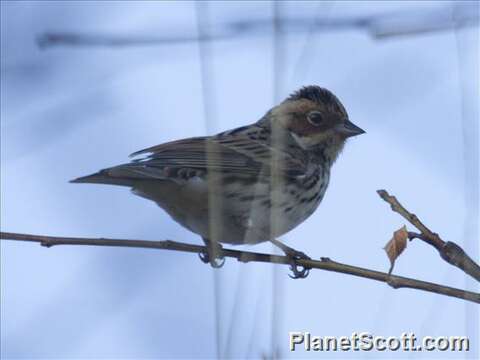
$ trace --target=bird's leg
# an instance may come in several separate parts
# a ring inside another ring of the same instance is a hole
[[[308,275],[311,268],[306,266],[298,265],[297,261],[302,259],[307,260],[311,260],[311,258],[304,253],[294,249],[275,239],[270,240],[273,244],[279,248],[284,252],[286,256],[290,258],[291,260],[290,268],[294,275],[289,275],[290,277],[295,279],[300,278],[306,278]]]
[[[202,262],[206,263],[210,263],[213,268],[219,268],[223,266],[225,261],[224,257],[222,256],[223,248],[219,243],[205,238],[202,238],[206,246],[207,250],[199,253],[199,256]]]

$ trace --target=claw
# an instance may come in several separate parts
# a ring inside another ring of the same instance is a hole
[[[220,268],[224,265],[225,261],[225,258],[221,257],[215,257],[211,256],[211,250],[209,247],[209,250],[203,251],[199,253],[199,257],[202,262],[206,264],[210,264],[212,268]],[[220,249],[222,249],[221,246]]]
[[[289,273],[289,277],[293,279],[302,279],[307,277],[311,268],[307,266],[299,265],[298,265],[297,261],[303,259],[310,260],[311,258],[306,255],[302,252],[301,252],[294,250],[296,251],[286,255],[291,258],[290,270],[292,271],[293,275]]]
[[[305,278],[307,277],[311,268],[307,266],[299,265],[297,260],[311,260],[311,258],[304,253],[300,251],[294,249],[275,239],[270,240],[273,244],[280,248],[290,260],[290,269],[293,274],[289,274],[290,277],[294,279]]]
[[[290,265],[290,270],[292,271],[293,275],[292,274],[288,274],[289,277],[293,279],[301,279],[306,278],[309,274],[310,268],[305,267],[296,265],[297,264],[294,264]],[[301,268],[301,270],[298,269]]]
[[[208,252],[204,251],[203,251],[199,253],[198,252],[199,257],[202,262],[206,264],[210,262],[209,256]]]

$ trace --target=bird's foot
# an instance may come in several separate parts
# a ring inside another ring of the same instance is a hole
[[[203,251],[199,253],[199,255],[201,261],[207,264],[209,263],[210,264],[212,268],[220,268],[224,265],[225,261],[226,260],[222,257],[223,258],[214,257],[210,255],[209,251]]]
[[[290,265],[290,269],[293,273],[288,276],[294,279],[302,279],[307,277],[311,268],[307,266],[301,265],[298,264],[298,260],[311,260],[311,258],[304,253],[296,250],[294,250],[294,251],[290,253],[286,253],[286,256],[290,258],[291,262]]]
[[[290,269],[293,273],[288,276],[294,279],[301,279],[305,278],[309,275],[310,267],[298,264],[298,260],[312,260],[309,256],[302,252],[294,249],[277,240],[272,240],[271,242],[281,249],[284,253],[290,260]]]
[[[200,258],[203,263],[210,264],[214,268],[220,268],[225,264],[225,259],[222,254],[223,254],[223,248],[220,244],[204,239],[205,244],[207,248],[198,254]]]

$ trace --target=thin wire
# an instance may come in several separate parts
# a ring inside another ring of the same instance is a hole
[[[283,76],[285,52],[283,48],[284,40],[280,28],[281,22],[279,2],[275,1],[273,3],[273,56],[272,60],[273,66],[273,103],[276,104],[280,98],[281,94]],[[271,324],[271,354],[274,358],[278,345],[276,341],[277,337],[276,331],[279,327],[280,317],[282,313],[283,303],[283,285],[280,272],[275,266],[272,270],[273,279],[272,284]],[[227,346],[227,352],[233,338],[232,326],[237,323],[236,316],[240,315],[238,310],[239,302],[239,298],[235,298],[230,326],[228,333]],[[237,282],[237,288],[235,292],[236,297],[243,293],[238,289],[244,283],[246,274],[240,273]],[[246,354],[247,358],[252,352],[254,343],[254,334],[256,327],[254,324]],[[255,309],[256,314],[259,310],[260,305],[259,303],[262,298],[261,294],[257,298]],[[270,220],[272,223],[271,229],[275,228],[274,222],[276,217],[274,215]],[[279,249],[273,248],[274,253]],[[278,164],[271,164],[272,166],[278,166]],[[261,286],[257,291],[262,291]]]
[[[251,358],[252,352],[253,354],[254,345],[254,341],[258,336],[258,323],[254,321],[254,325],[251,330],[248,343],[246,356],[244,357],[247,359]],[[257,298],[255,304],[254,315],[254,319],[258,319],[259,317],[262,294],[260,294],[260,291],[257,291]]]
[[[454,26],[455,43],[457,52],[458,80],[461,93],[461,113],[463,144],[463,153],[465,172],[464,174],[465,178],[465,198],[466,214],[464,224],[464,237],[465,247],[469,253],[478,254],[479,247],[478,247],[479,227],[478,223],[479,209],[479,158],[479,141],[478,137],[479,131],[478,119],[475,118],[475,113],[469,115],[467,79],[474,79],[466,73],[465,64],[465,56],[462,50],[462,41],[458,26]],[[466,333],[469,338],[478,339],[479,333],[479,325],[478,321],[479,311],[477,306],[472,306],[465,304],[465,319]],[[479,285],[467,276],[465,280],[467,289]],[[453,23],[456,24],[457,7],[453,4],[452,11]],[[471,350],[474,358],[478,358],[479,347],[476,345]],[[477,83],[473,88],[477,95],[471,97],[478,99],[478,77],[477,80],[469,80]],[[477,39],[476,44],[478,44],[478,32],[476,32]],[[478,58],[478,48],[475,53]]]
[[[281,21],[278,2],[274,0],[273,5],[273,56],[272,60],[273,66],[273,104],[277,103],[281,94],[280,92],[283,86],[282,82],[284,65],[283,60],[285,56],[283,49],[283,38],[280,31]],[[281,302],[282,294],[282,281],[280,278],[280,271],[274,266],[272,270],[273,279],[272,283],[271,326],[271,355],[274,356],[277,347],[276,338],[276,331],[278,328],[279,319],[283,302]],[[233,326],[237,324],[236,317],[241,315],[238,309],[240,301],[240,297],[243,293],[240,289],[245,282],[245,278],[249,274],[245,274],[240,268],[235,294],[234,303],[226,344],[227,355],[233,339]],[[252,351],[254,345],[255,331],[256,327],[254,322],[246,355],[247,358]],[[260,306],[259,302],[262,298],[261,293],[257,298],[255,309],[255,313],[258,313]],[[272,223],[271,229],[276,227],[273,223],[275,216],[270,219]],[[259,287],[257,291],[263,291],[262,287]],[[274,246],[273,253],[278,250]],[[255,322],[257,317],[255,316],[253,321]],[[273,167],[279,164],[272,164]]]
[[[461,30],[456,24],[456,8],[455,4],[451,6],[452,25],[453,24],[452,30],[454,37],[454,45],[456,49],[457,77],[458,85],[460,92],[460,121],[461,133],[463,141],[464,179],[464,204],[466,209],[463,230],[463,238],[466,252],[473,254],[478,254],[478,216],[479,211],[478,196],[479,183],[478,172],[478,120],[469,115],[467,82],[472,80],[471,74],[467,72],[464,52],[462,48]],[[478,306],[469,306],[465,304],[465,327],[466,335],[470,338],[478,338],[479,329],[478,318]],[[431,328],[431,324],[439,310],[445,303],[445,299],[440,299],[434,302],[427,315],[422,323],[422,331]],[[478,345],[476,344],[470,348],[468,357],[478,358]],[[467,289],[477,285],[475,281],[466,275],[465,280]],[[450,274],[447,269],[445,272],[445,277]],[[478,93],[477,96],[472,98],[478,98]]]
[[[318,31],[315,21],[311,22],[303,47],[297,60],[293,73],[293,79],[299,77],[300,69],[304,69],[307,65],[307,60],[311,60],[306,55],[314,49],[316,42],[312,42],[312,38],[315,36]],[[324,19],[327,21],[329,20],[335,3],[331,2],[319,2],[315,11],[315,15],[314,19],[318,17],[319,14],[322,9],[325,11],[326,15]]]
[[[217,128],[215,99],[213,86],[214,82],[214,78],[213,65],[211,60],[212,56],[211,41],[209,41],[209,36],[207,26],[209,22],[208,15],[208,2],[204,1],[195,2],[195,11],[197,23],[198,38],[203,40],[198,42],[200,68],[202,95],[204,107],[204,120],[206,124],[206,129],[208,133],[214,132]]]
[[[198,38],[205,41],[198,41],[198,45],[200,69],[204,115],[204,119],[206,126],[206,130],[209,134],[216,130],[215,101],[213,86],[214,82],[213,74],[211,45],[208,36],[207,26],[209,22],[208,15],[208,2],[200,1],[196,1],[194,6],[197,25]],[[220,297],[221,292],[220,285],[220,271],[213,271],[214,285],[214,298],[216,353],[216,358],[221,359],[221,321],[220,306],[221,302]],[[214,204],[214,200],[211,195],[210,191],[208,200],[209,206],[209,226],[212,237],[211,241],[217,241],[218,237],[214,234],[216,230],[215,225],[213,220],[216,216],[215,209],[219,210],[218,204]]]
[[[272,19],[273,25],[273,35],[272,39],[273,53],[273,102],[275,106],[279,101],[283,87],[284,75],[286,68],[285,63],[286,55],[284,34],[281,27],[281,21],[282,3],[278,1],[273,1],[273,15]],[[284,284],[281,278],[281,274],[278,268],[272,267],[272,297],[271,320],[271,357],[274,359],[278,349],[277,337],[277,333],[280,327],[283,305]],[[271,217],[271,228],[273,233],[276,233],[277,224],[276,223],[277,217],[272,208]],[[284,140],[274,134],[272,130],[273,143]],[[279,164],[271,163],[272,170],[276,168]],[[279,250],[272,244],[274,253]],[[272,186],[274,186],[276,181],[272,178]],[[276,201],[271,202],[276,204]]]
[[[241,267],[237,275],[236,285],[235,286],[233,304],[231,314],[229,327],[227,332],[227,336],[225,348],[224,358],[233,358],[231,351],[233,349],[234,333],[234,326],[238,325],[237,316],[241,315],[240,312],[240,300],[243,296],[247,290],[245,289],[245,285],[248,275],[243,272]]]

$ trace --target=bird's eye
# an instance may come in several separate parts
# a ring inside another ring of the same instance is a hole
[[[312,125],[316,126],[320,126],[323,122],[323,116],[320,112],[316,111],[312,111],[307,115],[307,119]]]

